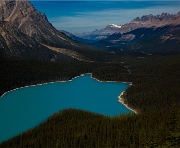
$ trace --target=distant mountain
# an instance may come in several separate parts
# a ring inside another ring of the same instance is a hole
[[[88,43],[86,44],[90,43],[93,43],[95,41],[93,40],[84,39],[79,37],[78,37],[71,33],[67,31],[63,30],[58,30],[63,33],[67,36],[71,38],[76,41],[77,41],[84,43]]]
[[[139,17],[136,18],[130,22],[123,25],[122,26],[119,31],[121,34],[124,33],[128,32],[135,29],[145,27],[145,28],[156,27],[160,27],[168,25],[175,25],[180,24],[180,12],[178,12],[178,13],[174,15],[173,14],[165,13],[160,14],[162,15],[157,15],[153,16],[152,14],[148,15],[143,15],[141,18]]]
[[[103,40],[97,41],[91,44],[92,45],[96,47],[105,49],[109,51],[113,51],[120,52],[127,50],[136,51],[150,51],[154,53],[157,52],[155,53],[163,54],[163,52],[167,53],[167,49],[170,52],[175,53],[180,51],[180,33],[179,29],[180,23],[180,12],[174,15],[170,15],[169,13],[163,13],[160,15],[155,16],[151,15],[142,16],[141,18],[138,17],[129,23],[122,25],[118,32],[115,33]]]
[[[140,29],[144,29],[145,28],[141,28],[133,31],[130,33],[136,34],[136,36],[137,36],[135,40],[131,42],[131,48],[129,45],[126,47],[130,48],[127,50],[136,51],[140,51],[145,53],[165,55],[168,54],[180,54],[180,24],[178,25],[167,25],[162,27],[152,28],[148,28],[141,32],[142,33],[137,33],[135,32],[139,32]],[[148,34],[148,29],[153,31],[149,31],[149,33]],[[147,30],[147,33],[143,33],[146,32]]]
[[[24,57],[53,60],[68,61],[80,60],[81,61],[92,61],[101,59],[105,61],[108,53],[99,50],[85,44],[83,44],[73,40],[69,37],[55,29],[52,25],[48,20],[45,14],[38,12],[28,0],[1,0],[0,3],[0,36],[1,40],[0,51],[8,55],[12,55]],[[102,58],[98,58],[92,55],[96,54],[97,56],[101,54]],[[74,54],[79,56],[73,56]],[[82,57],[81,59],[78,57]]]
[[[161,27],[167,25],[173,25],[180,24],[180,12],[176,14],[175,15],[167,13],[162,13],[161,15],[157,15],[153,16],[152,14],[148,15],[144,15],[140,18],[141,17],[138,17],[132,20],[131,22],[124,24],[120,26],[119,25],[111,24],[108,25],[104,28],[99,30],[97,29],[91,32],[77,33],[76,32],[75,36],[85,39],[90,40],[94,40],[96,41],[105,39],[111,35],[115,33],[120,33],[122,34],[136,29],[139,28],[146,27],[144,28],[157,27]]]
[[[113,24],[110,24],[108,25],[104,28],[99,30],[97,29],[91,32],[77,33],[74,35],[80,38],[82,38],[88,40],[95,40],[95,41],[107,38],[108,36],[116,32],[118,32],[121,27],[121,26]]]
[[[139,28],[126,33],[120,34],[122,33],[116,33],[108,37],[107,39],[96,42],[92,44],[97,47],[105,49],[112,52],[113,51],[119,53],[126,51],[144,52],[163,55],[164,54],[173,54],[180,53],[180,25],[169,25],[161,27]]]
[[[121,33],[121,34],[134,30],[138,28],[143,28],[143,27],[147,28],[154,27],[160,27],[168,25],[175,25],[180,24],[180,12],[179,12],[176,14],[163,13],[160,15],[155,15],[155,16],[151,14],[149,15],[143,15],[142,17],[138,17],[132,20],[131,22],[121,25],[110,24],[108,25],[104,28],[99,30],[97,29],[91,32],[76,33],[75,36],[76,36],[83,39],[95,41],[99,41],[107,38],[111,35],[115,33]],[[89,43],[91,43],[90,41]]]
[[[48,43],[53,45],[58,43],[65,42],[66,42],[68,45],[70,40],[65,35],[60,33],[49,23],[45,14],[43,13],[38,12],[28,0],[15,0],[7,1],[2,0],[0,3],[0,20],[2,21],[6,21],[10,23],[16,27],[23,33],[29,36],[34,38],[35,40],[39,42]]]

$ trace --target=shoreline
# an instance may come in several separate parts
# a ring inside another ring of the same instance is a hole
[[[68,80],[57,81],[47,82],[43,83],[39,83],[31,85],[28,85],[16,88],[8,91],[2,94],[4,95],[0,96],[0,99],[5,95],[8,93],[19,89],[26,88],[34,86],[40,86],[46,84],[52,84],[58,82],[65,82],[72,81],[72,80],[84,75],[85,74],[81,74],[81,75],[74,77]]]
[[[8,93],[19,89],[26,88],[34,86],[40,86],[46,84],[52,84],[58,82],[70,82],[74,80],[72,79],[75,79],[79,77],[84,76],[86,74],[90,74],[91,78],[94,79],[99,82],[114,82],[125,83],[129,83],[129,85],[132,85],[132,82],[127,82],[113,81],[103,81],[99,80],[96,78],[92,77],[92,73],[83,73],[85,74],[81,74],[77,76],[65,81],[66,80],[58,81],[48,82],[44,83],[40,83],[32,85],[28,85],[23,87],[19,87],[6,92],[1,96],[0,95],[0,99],[5,95]],[[119,97],[118,95],[119,100],[117,101],[119,102],[125,106],[127,108],[137,114],[137,111],[133,110],[132,108],[128,107],[128,105],[124,103],[124,98],[122,98],[122,96],[125,91],[123,91],[120,95]]]
[[[129,107],[127,103],[126,105],[124,102],[124,98],[122,97],[125,91],[123,91],[118,97],[118,102],[119,102],[125,106],[127,108],[132,111],[136,114],[138,114],[138,112],[136,110]]]
[[[129,83],[129,85],[132,85],[132,82],[128,82],[116,81],[103,81],[99,80],[96,78],[92,77],[92,73],[85,73],[87,74],[91,74],[91,78],[94,79],[99,82],[114,82],[125,83]]]

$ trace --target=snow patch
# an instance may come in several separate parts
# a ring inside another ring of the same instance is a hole
[[[110,27],[121,28],[121,26],[114,24],[110,24]]]

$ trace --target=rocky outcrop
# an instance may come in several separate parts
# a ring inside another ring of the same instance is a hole
[[[73,41],[65,35],[56,30],[49,22],[45,14],[43,13],[38,12],[28,0],[5,0],[7,1],[2,0],[1,2],[0,0],[0,12],[1,12],[0,16],[0,20],[6,21],[10,23],[16,27],[23,33],[24,33],[29,36],[34,38],[36,41],[55,46],[71,45],[68,43]]]
[[[43,59],[48,60],[55,59],[59,61],[72,61],[77,60],[70,55],[51,50],[54,48],[48,48],[42,45],[48,45],[48,47],[53,47],[62,48],[68,50],[72,50],[80,52],[84,52],[84,50],[88,50],[91,48],[88,46],[82,45],[68,37],[64,34],[55,29],[48,20],[45,14],[38,12],[28,0],[1,0],[0,3],[0,51],[8,55],[12,55],[29,58]]]
[[[30,58],[42,60],[48,60],[54,59],[57,61],[74,61],[74,58],[70,57],[71,56],[66,56],[60,53],[53,51],[46,47],[41,45],[35,40],[31,37],[23,33],[17,28],[10,23],[9,22],[1,21],[0,24],[0,52],[4,53],[7,56],[15,56],[23,58]]]
[[[121,27],[121,26],[114,24],[110,24],[108,25],[104,28],[97,30],[99,29],[95,29],[95,30],[91,32],[78,33],[74,34],[78,37],[89,40],[93,40],[95,41],[105,39],[110,35],[114,33],[119,32],[119,30]]]
[[[178,13],[174,15],[173,14],[165,13],[160,14],[162,15],[157,15],[153,16],[152,14],[148,15],[143,15],[142,17],[138,17],[133,20],[129,23],[122,25],[122,26],[119,30],[120,33],[125,33],[136,29],[139,28],[146,27],[144,28],[157,27],[161,27],[169,25],[179,25],[180,23],[180,12],[178,12]]]
[[[125,24],[120,26],[114,24],[110,24],[108,25],[104,28],[98,30],[98,29],[95,30],[91,32],[78,33],[76,34],[75,35],[81,38],[90,40],[94,40],[96,41],[108,38],[111,35],[118,32],[118,33],[122,33],[121,34],[129,32],[138,28],[148,28],[155,27],[153,28],[160,27],[161,27],[169,25],[179,25],[180,23],[180,12],[179,12],[176,14],[163,13],[160,15],[155,15],[155,16],[151,14],[149,15],[143,15],[142,17],[138,17],[128,23]]]
[[[15,6],[16,6],[16,2],[14,1],[2,1],[4,0],[0,1],[0,21],[5,21],[5,19],[7,19],[10,15],[12,11],[13,11]]]

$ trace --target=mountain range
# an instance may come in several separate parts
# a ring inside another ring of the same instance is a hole
[[[104,28],[97,30],[99,29],[95,29],[95,30],[91,32],[75,33],[74,35],[78,37],[83,39],[96,41],[101,40],[106,38],[110,35],[116,32],[118,32],[121,27],[122,26],[114,24],[110,24],[108,25]]]
[[[97,147],[180,147],[180,122],[179,107],[180,103],[179,98],[180,79],[179,75],[180,63],[180,12],[174,15],[164,13],[155,16],[151,15],[146,15],[136,18],[130,22],[123,25],[119,25],[111,24],[102,29],[93,31],[84,35],[90,38],[82,39],[66,31],[56,29],[48,20],[45,14],[38,12],[28,0],[0,0],[0,70],[0,95],[12,90],[26,86],[41,84],[58,81],[67,81],[83,73],[92,73],[92,77],[102,81],[117,82],[131,82],[132,85],[120,95],[121,101],[128,109],[136,110],[139,114],[115,115],[114,117],[92,114],[88,112],[69,109],[59,112],[35,128],[23,133],[7,142],[0,143],[0,147]],[[50,97],[50,101],[53,100],[53,91],[49,90]],[[73,96],[70,90],[69,94],[72,95],[72,99],[78,99]],[[7,129],[0,133],[3,135]],[[87,81],[86,86],[89,86]],[[58,91],[62,88],[57,88]],[[29,105],[26,99],[25,102]],[[37,101],[35,104],[39,105]]]
[[[106,27],[99,30],[95,30],[91,32],[83,33],[79,33],[74,35],[68,32],[64,31],[63,32],[68,36],[77,41],[86,43],[92,46],[99,48],[101,48],[110,52],[120,53],[123,51],[149,51],[153,53],[164,54],[169,52],[174,53],[179,52],[179,41],[180,33],[179,35],[180,15],[180,11],[176,14],[163,13],[159,15],[143,15],[142,17],[138,17],[134,19],[128,23],[121,25],[121,26],[113,24],[107,25]],[[170,49],[173,48],[172,50]]]
[[[176,13],[178,14],[172,15],[168,13],[163,13],[160,15],[152,16],[154,15],[145,15],[140,18],[138,17],[130,22],[123,25],[119,29],[119,31],[111,35],[110,35],[105,39],[93,42],[91,45],[100,48],[113,52],[111,51],[118,53],[124,51],[148,51],[154,53],[162,54],[169,53],[175,53],[180,52],[179,48],[180,46],[179,44],[180,40],[180,12]]]
[[[79,37],[67,31],[63,30],[58,30],[63,33],[74,40],[85,43],[89,44],[87,43],[92,43],[96,40],[85,39],[81,37]]]
[[[107,57],[107,53],[94,48],[88,45],[77,42],[67,36],[63,33],[60,32],[52,26],[52,25],[48,20],[45,14],[38,12],[28,0],[4,0],[0,2],[0,37],[1,41],[0,46],[0,50],[6,55],[21,56],[19,57],[42,59],[48,60],[67,61],[88,61],[99,60],[96,58],[91,56],[91,54],[101,54],[103,60],[103,56]]]
[[[180,12],[174,15],[173,14],[165,13],[164,12],[160,15],[155,15],[155,16],[151,14],[149,15],[143,15],[142,17],[138,17],[134,19],[128,23],[122,25],[110,24],[108,25],[104,28],[98,30],[98,29],[93,30],[95,31],[89,32],[78,33],[72,34],[70,35],[69,33],[65,32],[64,32],[66,35],[78,40],[82,39],[86,39],[84,40],[87,44],[89,39],[89,42],[103,40],[101,39],[105,39],[111,35],[118,32],[122,34],[133,30],[139,28],[145,27],[146,28],[155,27],[159,27],[167,25],[176,25],[180,23]]]
[[[144,15],[141,17],[137,17],[130,22],[123,25],[108,24],[105,28],[86,33],[79,33],[74,35],[66,31],[60,30],[60,31],[53,27],[44,13],[38,12],[28,0],[10,0],[6,1],[0,1],[0,50],[3,54],[8,55],[17,56],[23,58],[32,58],[44,60],[59,61],[90,61],[88,62],[97,61],[113,61],[115,57],[108,52],[121,53],[125,51],[140,52],[148,52],[151,54],[160,54],[179,53],[180,31],[179,32],[180,24],[180,11],[176,14],[163,13],[160,15]]]

